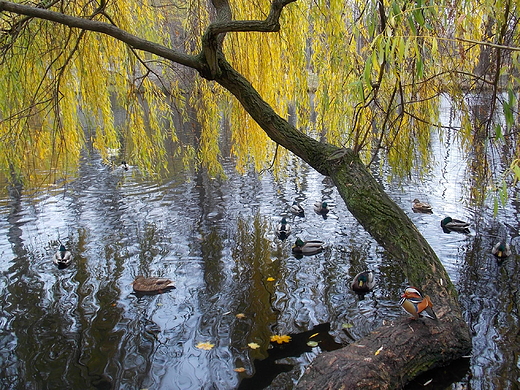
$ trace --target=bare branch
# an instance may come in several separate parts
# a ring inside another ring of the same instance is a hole
[[[176,51],[159,44],[140,38],[119,28],[107,23],[72,16],[40,8],[4,1],[0,1],[0,12],[10,12],[51,21],[74,28],[98,32],[110,36],[123,42],[129,45],[135,49],[142,50],[189,67],[202,71],[203,65],[197,57]]]
[[[284,7],[289,4],[297,0],[273,0],[269,14],[265,20],[237,21],[232,20],[231,12],[228,0],[213,0],[213,4],[216,8],[218,17],[216,22],[210,24],[207,29],[202,39],[203,52],[208,65],[210,74],[204,76],[210,79],[214,79],[219,76],[221,71],[218,66],[218,55],[221,54],[221,47],[223,38],[222,34],[229,32],[276,32],[280,30],[279,18]]]

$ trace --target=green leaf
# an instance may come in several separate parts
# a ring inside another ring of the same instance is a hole
[[[372,62],[372,55],[369,59],[368,57],[365,63],[364,74],[364,78],[367,85],[371,85],[371,80]]]
[[[417,29],[415,25],[415,21],[413,17],[410,14],[407,19],[410,27],[414,35],[417,35]]]
[[[502,129],[500,123],[498,123],[495,128],[495,135],[498,140],[503,140],[504,137],[503,136]]]
[[[422,12],[422,9],[417,9],[413,11],[413,15],[415,20],[420,26],[424,26],[425,25],[425,21],[424,16]]]
[[[515,176],[515,181],[516,181],[520,180],[520,167],[518,165],[514,164],[513,163],[512,168],[513,172]]]
[[[416,69],[418,78],[422,78],[423,77],[424,69],[424,64],[422,60],[423,59],[419,57],[417,60]]]

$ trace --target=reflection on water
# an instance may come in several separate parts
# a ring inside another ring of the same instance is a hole
[[[406,281],[380,248],[348,212],[330,181],[297,162],[287,168],[287,180],[277,182],[270,176],[238,175],[226,166],[229,181],[210,180],[201,172],[192,177],[177,175],[165,180],[144,179],[135,168],[126,170],[107,167],[94,157],[83,160],[78,179],[62,188],[56,188],[36,197],[24,196],[23,187],[11,188],[8,197],[0,200],[0,388],[185,389],[230,389],[247,386],[255,372],[273,371],[271,388],[290,388],[317,353],[359,338],[385,321],[404,315],[398,305],[399,295]],[[473,357],[469,360],[470,374],[453,377],[462,389],[514,388],[519,382],[518,256],[520,243],[513,240],[513,255],[500,266],[489,252],[498,238],[518,238],[518,203],[513,199],[493,220],[491,207],[474,208],[464,201],[465,172],[462,157],[453,138],[447,146],[433,139],[437,160],[424,180],[386,185],[392,197],[402,206],[436,251],[459,290],[464,312],[473,334]],[[320,344],[294,352],[272,348],[270,335],[310,335],[316,326],[327,326]],[[130,284],[138,274],[170,277],[177,288],[163,294],[136,296]],[[374,269],[379,284],[361,301],[349,288],[350,280],[363,269]],[[296,259],[290,250],[296,238],[322,240],[327,244],[324,252]],[[439,221],[447,215],[471,222],[470,234],[443,233]],[[61,241],[74,253],[73,265],[60,271],[51,260]],[[287,241],[276,239],[276,226],[284,216],[293,229]],[[433,206],[433,214],[413,214],[411,206],[414,198],[426,201]],[[332,206],[326,219],[313,212],[313,203],[324,200]],[[288,208],[295,199],[307,209],[304,216],[293,215]],[[197,344],[206,342],[215,345],[210,351],[197,348]],[[443,386],[434,380],[429,386]],[[245,373],[234,371],[243,366]]]

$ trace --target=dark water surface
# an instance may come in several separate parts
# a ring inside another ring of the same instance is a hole
[[[283,180],[277,181],[269,173],[240,175],[234,173],[230,162],[226,167],[228,181],[210,180],[201,173],[189,176],[174,174],[168,179],[144,178],[136,168],[126,170],[105,166],[97,157],[84,157],[77,180],[30,196],[15,187],[0,202],[0,388],[7,389],[232,389],[254,388],[290,389],[311,360],[320,352],[356,340],[382,323],[405,315],[398,306],[399,296],[406,282],[401,272],[388,261],[384,252],[352,217],[329,180],[295,160]],[[520,375],[518,233],[519,206],[516,192],[495,220],[491,207],[470,208],[466,189],[473,183],[465,167],[469,164],[453,138],[432,139],[436,158],[424,180],[413,178],[403,183],[384,184],[395,201],[405,210],[438,254],[458,289],[465,315],[473,334],[473,352],[450,389],[517,389]],[[169,277],[176,282],[176,289],[159,295],[136,296],[130,284],[138,274]],[[348,289],[349,282],[356,273],[368,268],[377,272],[378,287],[361,301]],[[327,248],[318,255],[295,258],[290,251],[295,238],[324,240]],[[439,222],[446,214],[472,223],[471,234],[443,233]],[[513,255],[500,266],[489,251],[499,236],[513,241]],[[59,270],[51,260],[61,241],[74,253],[73,265]],[[271,348],[270,335],[292,334],[296,351],[288,353],[285,346]],[[273,230],[284,215],[294,230],[287,241],[278,241]],[[434,214],[413,214],[410,204],[415,197],[433,204]],[[326,219],[314,213],[313,202],[326,200],[334,206]],[[307,209],[304,217],[292,216],[288,207],[296,198]],[[318,347],[295,343],[303,332],[307,339],[317,332]],[[426,388],[443,388],[446,375],[437,374]],[[215,345],[210,351],[196,347],[204,341]],[[249,348],[248,343],[258,343],[258,349]],[[263,376],[249,379],[257,370]],[[246,368],[242,374],[233,370],[240,367]]]

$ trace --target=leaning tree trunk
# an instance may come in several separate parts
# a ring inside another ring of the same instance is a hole
[[[297,389],[334,389],[339,388],[388,389],[400,387],[421,373],[459,358],[471,350],[471,341],[467,326],[462,317],[455,289],[437,256],[406,214],[388,195],[353,151],[317,141],[299,131],[275,113],[245,78],[233,69],[225,60],[221,59],[219,64],[222,71],[216,81],[233,93],[248,112],[272,140],[299,156],[320,173],[331,177],[350,212],[391,256],[392,261],[398,263],[407,282],[425,291],[432,298],[439,321],[411,321],[407,316],[377,329],[356,343],[336,351],[321,354],[311,364],[298,384]]]

